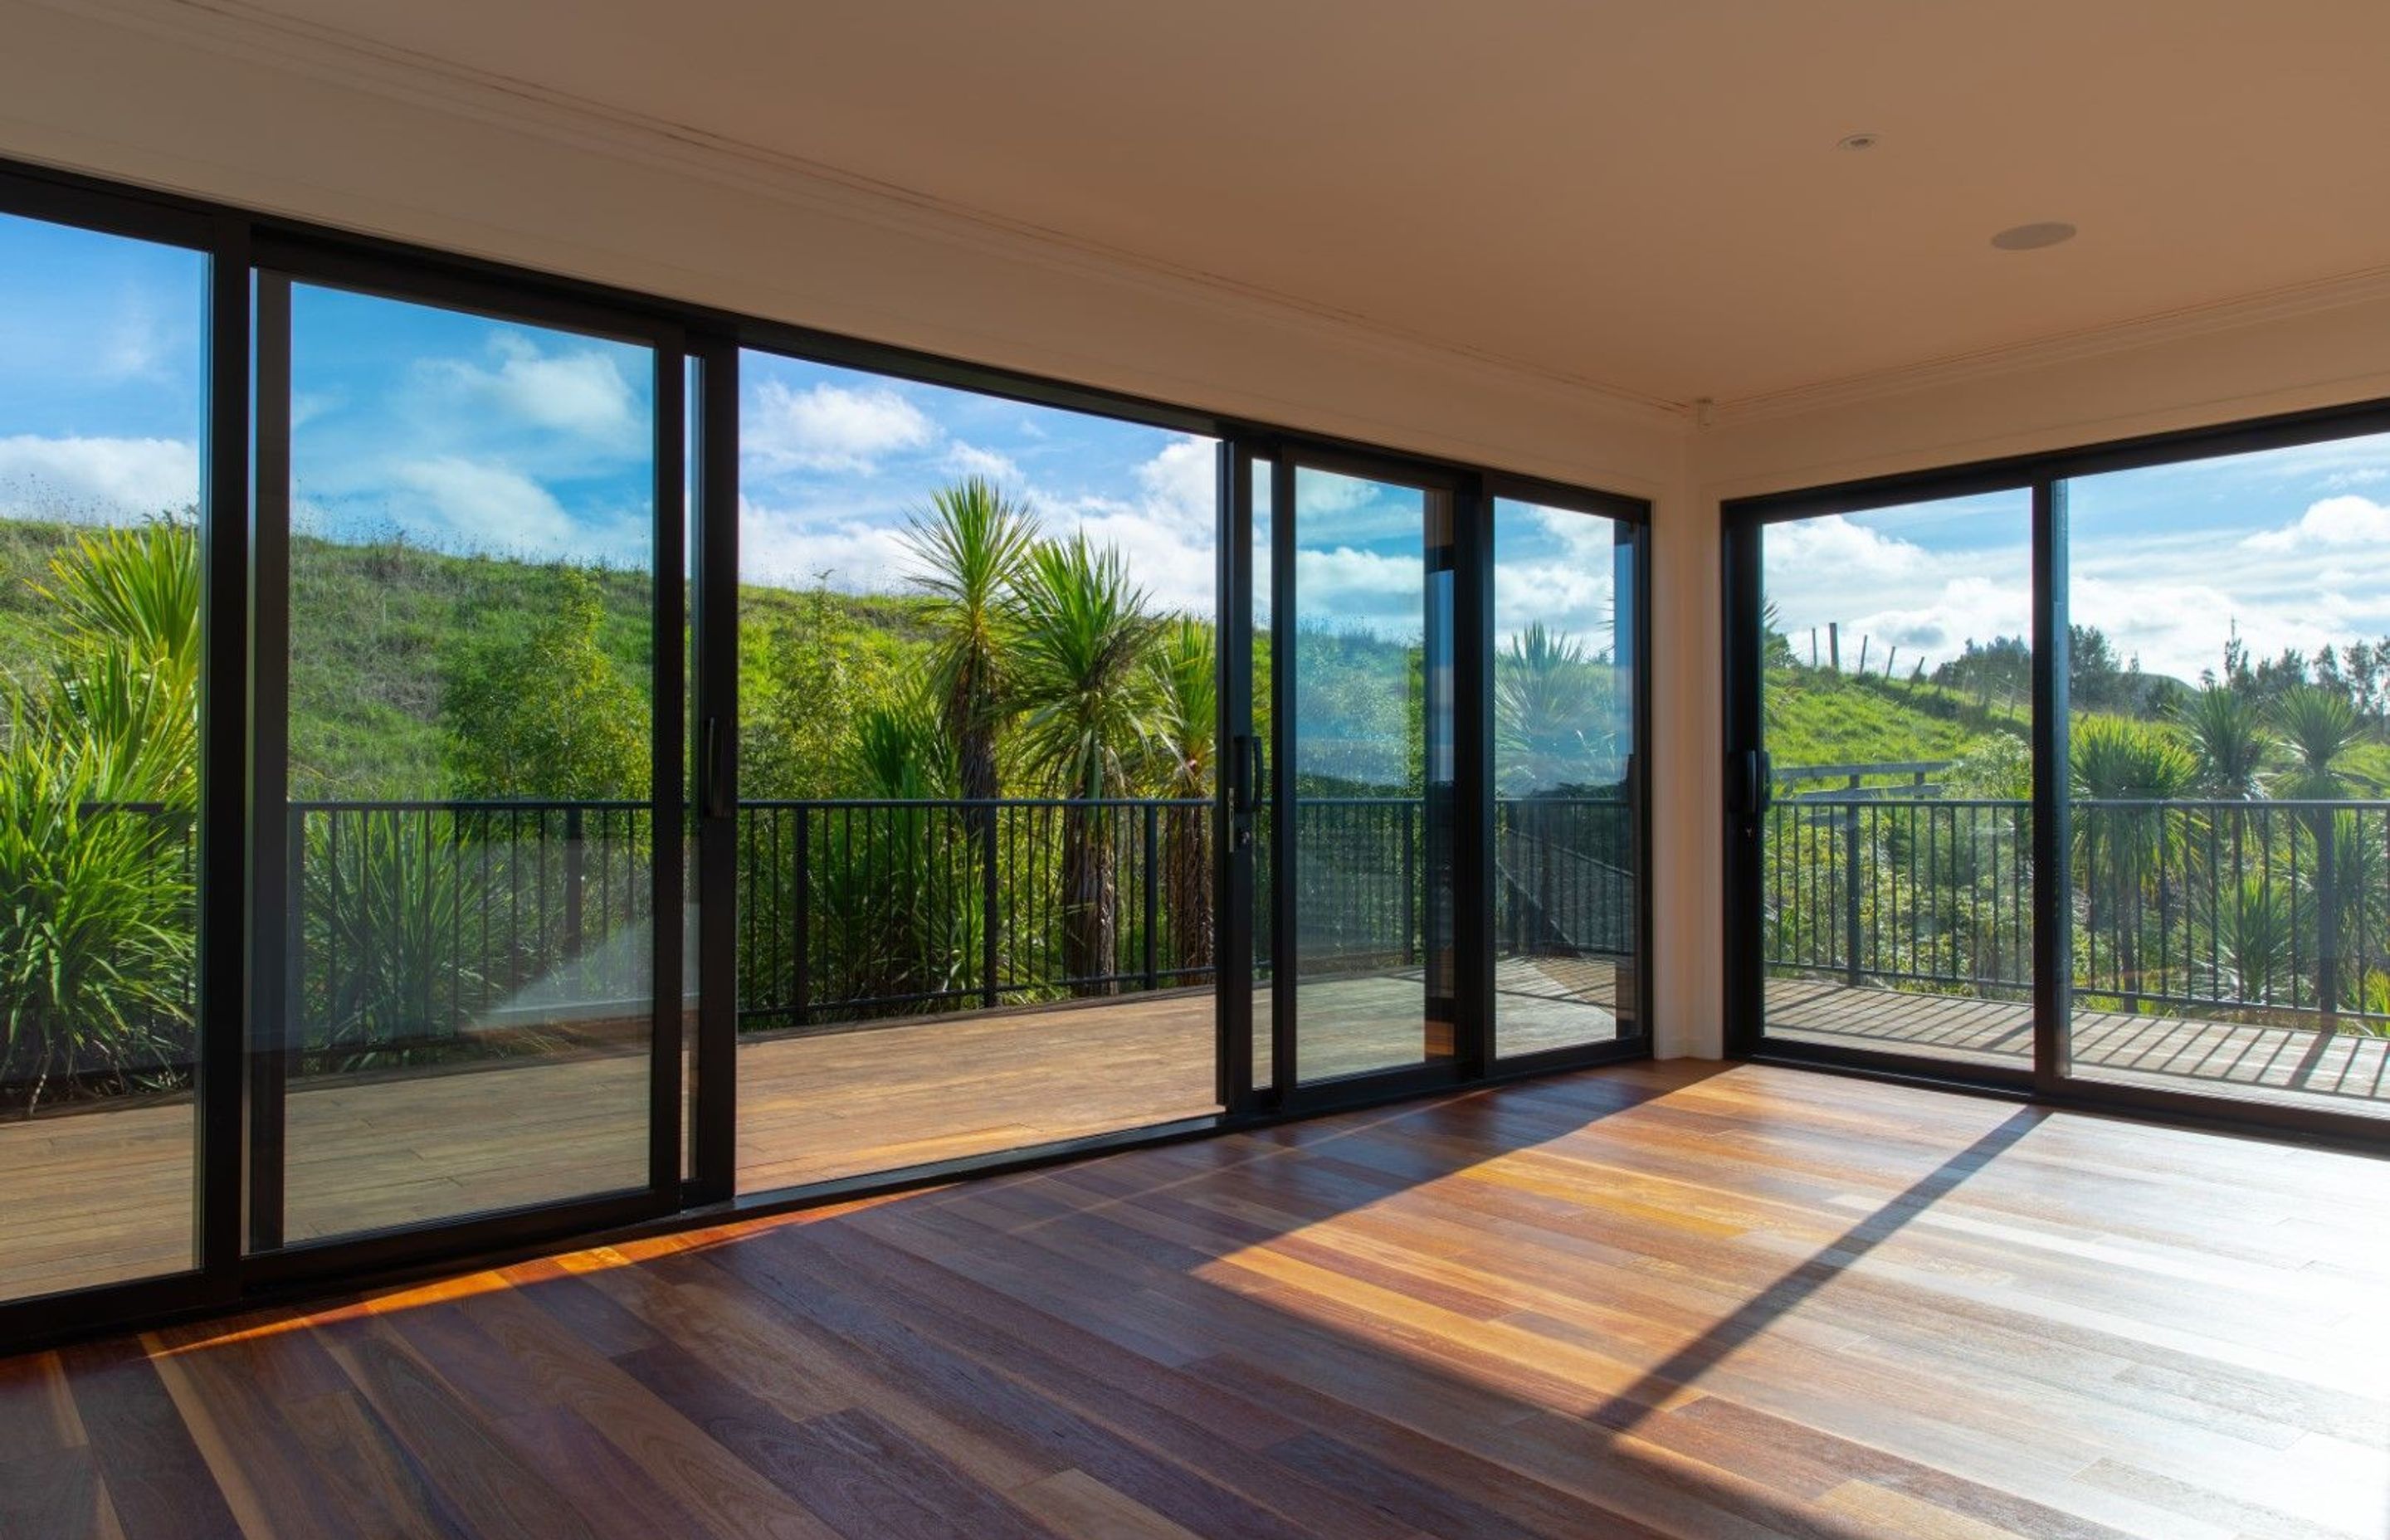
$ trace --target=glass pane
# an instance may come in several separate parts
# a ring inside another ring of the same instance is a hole
[[[1294,756],[1294,871],[1280,902],[1295,905],[1299,1075],[1305,1082],[1419,1064],[1453,1054],[1449,832],[1452,783],[1451,628],[1452,543],[1449,496],[1302,467],[1296,476],[1296,617],[1292,724],[1280,731],[1279,751]]]
[[[1768,1036],[1959,1062],[2029,1066],[2032,1053],[2030,496],[2022,491],[1769,525],[1764,533],[1764,735],[1774,763],[1773,802],[1764,821],[1762,858]]]
[[[1254,790],[1253,847],[1253,985],[1252,1009],[1253,1086],[1258,1091],[1272,1087],[1275,1076],[1271,951],[1275,931],[1278,892],[1272,879],[1272,770],[1266,754]],[[1273,464],[1266,459],[1253,463],[1252,728],[1259,744],[1272,745],[1272,653]]]
[[[181,1271],[194,1264],[195,814],[199,797],[200,454],[205,261],[192,252],[0,215],[0,1169],[8,1174],[0,1213],[0,1300]]]
[[[1634,751],[1634,527],[1584,512],[1497,499],[1494,515],[1494,674],[1496,811],[1495,1025],[1497,1055],[1526,1054],[1631,1036],[1640,1029],[1635,1015],[1639,877],[1629,776]]]
[[[653,964],[651,775],[655,357],[641,347],[303,284],[291,289],[290,832],[286,1239],[297,1240],[646,1186]]]
[[[2384,729],[2390,687],[2390,577],[2381,560],[2390,516],[2378,493],[2390,477],[2390,437],[2369,437],[2081,479],[2066,483],[2071,593],[2069,765],[2072,959],[2071,1074],[2088,1080],[2381,1115],[2390,1109],[2390,747]]]
[[[1217,444],[1197,437],[752,352],[742,357],[739,897],[739,1187],[760,1191],[1136,1127],[1218,1110],[1213,942]]]

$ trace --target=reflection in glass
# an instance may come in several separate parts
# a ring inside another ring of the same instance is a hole
[[[1634,1034],[1639,874],[1629,775],[1635,751],[1633,679],[1634,531],[1629,525],[1585,513],[1500,499],[1495,503],[1494,680],[1496,821],[1495,1024],[1497,1055],[1523,1055]]]
[[[2081,478],[2063,484],[2071,603],[2069,762],[2072,995],[2068,1072],[2085,1080],[2377,1115],[2390,1112],[2390,580],[2379,559],[2390,516],[2371,490],[2390,476],[2390,437],[2369,437]]]
[[[199,760],[204,259],[187,251],[0,215],[0,1170],[8,1175],[0,1214],[0,1301],[183,1270],[192,1265]]]
[[[285,1239],[303,1239],[646,1186],[653,981],[651,776],[655,358],[645,348],[351,292],[295,284],[290,290],[289,832]]]
[[[2030,497],[2021,491],[1772,524],[1764,530],[1764,737],[1773,761],[1773,800],[1761,829],[1767,1036],[1958,1062],[2025,1066],[2032,1059]]]
[[[1452,1056],[1454,1000],[1450,841],[1453,775],[1451,679],[1453,552],[1449,494],[1347,477],[1306,467],[1296,471],[1296,622],[1291,665],[1294,722],[1280,730],[1279,751],[1293,756],[1293,870],[1279,901],[1294,905],[1299,1074],[1306,1082],[1418,1064]]]
[[[1253,1086],[1259,1091],[1275,1084],[1272,949],[1277,914],[1276,888],[1271,879],[1273,776],[1266,751],[1254,764],[1260,775],[1253,788],[1254,815],[1253,822],[1253,980],[1252,1012]],[[1273,465],[1258,458],[1252,464],[1252,730],[1260,745],[1272,745],[1273,508]]]

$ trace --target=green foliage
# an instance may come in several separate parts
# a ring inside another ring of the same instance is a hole
[[[2033,768],[2030,749],[2023,738],[2006,731],[1996,731],[1972,742],[1944,774],[1943,780],[1949,794],[1958,798],[2027,801],[2032,796]]]
[[[340,966],[306,968],[296,1015],[306,1026],[302,1047],[319,1067],[343,1072],[442,1058],[470,1014],[486,1004],[491,982],[479,971],[479,949],[470,943],[495,907],[495,894],[479,863],[464,856],[465,833],[452,816],[379,813],[341,817],[337,840],[330,818],[310,817],[304,827],[301,910],[303,942],[313,958],[340,958]],[[492,852],[502,872],[513,853],[502,842]]]
[[[2286,764],[2277,790],[2283,797],[2300,800],[2330,800],[2345,795],[2350,784],[2349,757],[2369,733],[2345,694],[2318,685],[2298,683],[2282,691],[2272,703],[2271,713]]]
[[[1213,629],[1184,616],[1163,626],[1150,655],[1157,702],[1155,728],[1148,742],[1151,764],[1144,778],[1154,795],[1173,799],[1202,799],[1211,796],[1216,773],[1216,657]],[[1171,808],[1161,814],[1165,914],[1171,933],[1171,954],[1179,968],[1190,969],[1208,968],[1214,958],[1211,822],[1208,808]]]
[[[1133,585],[1120,552],[1095,546],[1082,534],[1034,546],[1007,600],[1005,635],[1010,672],[1006,699],[1015,713],[1023,767],[1048,794],[1073,800],[1062,812],[1061,898],[1064,972],[1073,980],[1090,981],[1111,970],[1118,916],[1113,843],[1116,820],[1085,803],[1128,793],[1132,765],[1161,729],[1162,699],[1147,655],[1161,627],[1145,610],[1145,594]]]
[[[2199,790],[2208,797],[2229,800],[2251,799],[2266,794],[2266,762],[2271,747],[2258,703],[2246,693],[2211,685],[2191,695],[2178,711],[2177,717],[2197,761]]]
[[[2199,766],[2191,752],[2160,725],[2118,717],[2094,716],[2073,722],[2068,740],[2069,770],[2075,797],[2090,800],[2166,800],[2189,796],[2197,786]]]
[[[1767,725],[1769,751],[1778,766],[1846,763],[1910,763],[1956,759],[1986,732],[2023,732],[2023,725],[2015,717],[1973,708],[1951,691],[1803,668],[1766,675],[1766,688],[1774,712]]]
[[[545,603],[525,638],[470,633],[456,643],[445,668],[441,707],[450,779],[456,794],[468,799],[530,798],[590,801],[644,798],[649,789],[649,709],[645,691],[627,678],[598,643],[604,612],[597,582],[585,572],[561,567],[553,572]]]
[[[1097,547],[1080,534],[1034,546],[1020,579],[1009,591],[1004,616],[1005,649],[1012,661],[1004,701],[1017,719],[1022,764],[1047,795],[1098,799],[1128,794],[1131,762],[1159,727],[1160,695],[1146,656],[1162,627],[1145,610],[1145,593],[1133,584],[1118,550]]]
[[[889,631],[856,621],[854,609],[817,585],[791,614],[754,605],[740,625],[741,696],[740,783],[743,796],[760,799],[802,799],[868,794],[845,776],[858,722],[891,702],[906,673],[906,660]]]
[[[2301,928],[2294,895],[2287,884],[2275,884],[2257,875],[2246,875],[2226,887],[2211,920],[2218,974],[2212,986],[2220,998],[2253,1000],[2294,994]]]
[[[45,724],[19,712],[0,760],[0,1083],[17,1088],[28,1109],[40,1101],[54,1077],[94,1074],[117,1090],[188,1065],[194,932],[186,840],[188,818],[122,807],[110,792],[126,782],[125,746],[82,731],[62,713]]]
[[[0,1083],[18,1087],[30,1109],[58,1075],[81,1075],[117,1090],[187,1071],[195,942],[188,837],[196,784],[199,648],[197,540],[189,527],[162,521],[137,529],[79,533],[51,557],[49,582],[27,584],[49,608],[47,678],[7,687],[7,736],[0,750]]]
[[[1617,778],[1616,728],[1622,719],[1617,677],[1605,652],[1588,648],[1574,638],[1557,635],[1537,620],[1518,634],[1495,657],[1494,699],[1497,764],[1505,793],[1584,788]]]
[[[1028,568],[1036,540],[1036,524],[1025,507],[1008,498],[983,478],[972,477],[933,494],[930,508],[910,521],[904,540],[919,565],[913,584],[930,597],[935,631],[930,674],[942,704],[944,726],[956,746],[964,796],[978,801],[998,795],[997,739],[1001,732],[1005,687],[998,613]]]

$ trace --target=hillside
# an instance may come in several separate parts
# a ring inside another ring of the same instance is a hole
[[[395,540],[350,545],[300,536],[293,541],[290,687],[293,797],[436,797],[445,793],[438,710],[444,671],[461,636],[525,636],[552,590],[553,566],[503,558],[445,554]],[[858,597],[748,585],[740,593],[741,629],[765,634],[828,622],[860,643],[881,672],[901,674],[923,648],[919,601],[900,597]],[[73,526],[0,520],[0,668],[19,680],[43,673],[55,650],[45,604],[35,588],[78,533]],[[645,573],[602,570],[593,573],[603,602],[602,650],[627,679],[645,681],[652,657],[649,620],[653,581]],[[741,661],[752,675],[766,662],[747,646]]]
[[[1987,735],[2002,731],[2023,739],[2028,728],[2025,714],[1997,704],[1985,706],[1931,683],[1853,675],[1803,666],[1772,670],[1768,675],[1767,735],[1771,758],[1779,767],[1836,764],[1938,761],[1957,758]]]

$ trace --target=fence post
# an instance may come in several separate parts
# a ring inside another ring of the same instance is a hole
[[[1416,910],[1417,872],[1414,847],[1416,805],[1407,798],[1401,804],[1402,812],[1401,825],[1403,880],[1402,913],[1404,965],[1412,966],[1417,960],[1415,942],[1417,915]]]
[[[811,986],[811,879],[810,808],[801,803],[796,808],[794,924],[793,945],[793,974],[794,1019],[799,1028],[808,1024]]]
[[[995,1008],[1001,1001],[997,975],[999,950],[998,944],[999,887],[997,865],[997,825],[1001,810],[994,802],[984,805],[981,825],[982,847],[983,941],[982,944],[983,1004],[985,1008]]]
[[[565,933],[564,956],[569,961],[578,961],[583,950],[584,898],[583,892],[585,862],[584,813],[580,804],[568,805],[565,815],[565,834],[566,847],[564,864],[565,905]]]
[[[1148,801],[1143,807],[1144,942],[1143,945],[1145,986],[1149,991],[1158,988],[1158,958],[1157,933],[1159,916],[1159,805]]]
[[[2316,907],[2319,929],[2317,963],[2319,1001],[2322,1032],[2328,1034],[2336,1031],[2340,997],[2337,872],[2337,811],[2327,806],[2317,815]]]
[[[1846,983],[1855,986],[1860,982],[1862,972],[1860,958],[1861,930],[1861,883],[1859,855],[1859,808],[1856,800],[1846,802],[1843,814],[1844,884],[1844,910]]]

